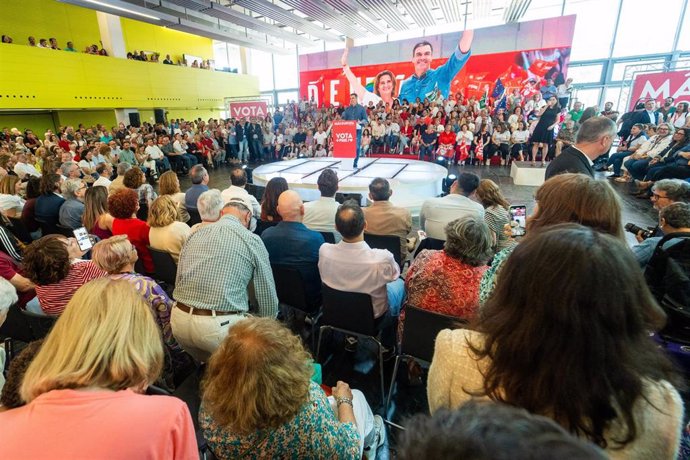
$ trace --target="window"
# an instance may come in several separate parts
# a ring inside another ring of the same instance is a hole
[[[614,81],[629,80],[642,71],[647,69],[646,65],[651,64],[661,64],[665,61],[663,60],[643,61],[638,60],[634,61],[619,62],[613,65],[611,80]],[[654,72],[662,70],[662,66],[658,65],[650,68],[649,72]],[[627,74],[625,75],[626,68],[629,68]]]
[[[291,52],[293,53],[285,55],[274,54],[274,63],[276,72],[275,77],[275,89],[290,89],[298,87],[298,67],[297,56],[295,52]]]
[[[270,53],[265,52],[254,49],[247,49],[248,59],[249,74],[259,77],[259,87],[260,91],[264,91],[273,90],[273,67]]]
[[[674,38],[683,0],[663,0],[663,6],[646,0],[625,0],[622,4],[618,33],[616,38],[613,56],[627,56],[660,53],[672,51]]]
[[[681,30],[677,47],[678,50],[686,51],[690,51],[690,5],[687,5],[685,13],[685,17],[681,19],[683,24]]]
[[[571,60],[576,61],[605,58],[609,57],[610,50],[616,18],[618,14],[619,0],[567,0],[564,13],[566,15],[576,14],[576,19],[571,56]]]
[[[278,104],[282,106],[286,104],[291,101],[298,101],[299,99],[298,92],[296,91],[283,91],[277,93],[278,99]]]
[[[613,102],[615,108],[619,106],[619,101],[621,94],[621,87],[606,87],[604,90],[604,99],[603,97],[604,102]]]
[[[561,16],[563,0],[532,0],[525,14],[520,20],[520,22],[527,21],[550,18]],[[511,2],[505,2],[508,4]]]
[[[602,77],[602,72],[603,64],[594,64],[596,65],[578,66],[569,66],[567,70],[567,76],[573,79],[574,84],[593,83],[597,83],[601,81]]]
[[[599,102],[599,97],[601,92],[601,88],[588,88],[586,89],[576,89],[571,103],[578,101],[583,103],[584,107],[598,106]]]

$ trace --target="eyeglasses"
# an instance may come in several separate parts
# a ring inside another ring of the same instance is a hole
[[[669,129],[667,128],[657,128],[657,131],[669,131]]]
[[[659,195],[658,193],[654,192],[652,192],[652,198],[655,199],[669,198],[670,197]]]

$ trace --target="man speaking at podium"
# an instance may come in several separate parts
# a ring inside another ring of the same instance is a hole
[[[357,168],[360,151],[362,132],[362,128],[368,121],[366,111],[364,107],[358,103],[358,98],[356,93],[352,93],[350,96],[350,104],[344,111],[341,118],[344,120],[352,120],[357,122],[356,131],[356,148],[355,157],[353,165],[353,168]]]

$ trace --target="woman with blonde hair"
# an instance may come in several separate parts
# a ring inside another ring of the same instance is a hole
[[[93,458],[184,459],[199,458],[191,415],[185,403],[174,397],[142,395],[146,388],[157,379],[163,364],[163,350],[158,329],[146,305],[131,284],[125,281],[106,278],[89,283],[78,290],[48,336],[27,371],[20,392],[26,406],[0,413],[0,458],[76,458],[86,456]],[[36,433],[41,433],[41,442],[36,442]]]
[[[108,198],[108,188],[101,186],[95,186],[86,190],[84,201],[84,211],[82,215],[82,222],[84,227],[92,234],[102,239],[106,239],[112,236],[112,226],[114,218],[108,212],[107,202]]]
[[[510,224],[511,218],[509,211],[510,204],[503,195],[498,185],[490,179],[482,179],[478,187],[475,192],[477,197],[485,210],[484,220],[496,237],[496,242],[495,247],[497,252],[515,244],[504,232],[505,226]]]
[[[169,196],[173,201],[177,203],[179,216],[178,219],[182,222],[188,222],[190,218],[185,206],[185,193],[181,192],[179,180],[176,173],[172,171],[167,171],[161,175],[159,179],[159,192],[160,196]]]
[[[153,203],[149,211],[148,222],[150,228],[149,235],[149,243],[152,248],[170,253],[177,263],[182,247],[191,233],[190,227],[184,223],[178,220],[178,204],[169,196],[159,196]]]
[[[527,219],[525,240],[539,233],[550,226],[563,223],[579,223],[605,234],[609,234],[624,242],[625,238],[623,230],[621,205],[617,194],[609,184],[581,174],[566,173],[550,178],[535,193],[535,207],[531,216]],[[480,286],[480,303],[485,303],[496,287],[496,281],[503,264],[516,246],[512,244],[496,254],[489,269],[484,273]]]
[[[333,398],[328,398],[318,384],[310,380],[313,370],[310,357],[299,338],[275,319],[251,317],[240,321],[230,328],[226,338],[210,359],[202,386],[202,402],[199,419],[205,438],[218,459],[255,458],[319,458],[360,459],[365,445],[368,458],[373,458],[377,446],[386,440],[380,416],[374,417],[363,395],[357,390],[351,391],[347,384],[339,381],[333,391]]]
[[[0,213],[8,217],[20,217],[25,203],[25,201],[19,194],[21,182],[18,176],[8,174],[0,179]]]
[[[165,387],[171,391],[196,367],[192,358],[181,347],[173,336],[170,321],[171,312],[174,302],[157,282],[149,277],[134,272],[134,265],[138,258],[136,249],[129,241],[125,235],[117,235],[97,243],[92,250],[92,259],[95,265],[108,273],[110,278],[114,280],[124,280],[130,283],[137,291],[149,307],[161,333],[164,346],[165,356],[164,368],[159,385]]]

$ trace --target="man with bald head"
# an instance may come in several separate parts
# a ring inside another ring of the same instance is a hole
[[[263,231],[261,237],[268,252],[271,263],[296,268],[301,273],[311,300],[316,302],[320,296],[320,290],[321,281],[318,268],[319,250],[324,241],[323,236],[318,232],[308,229],[302,222],[304,214],[304,205],[300,197],[295,191],[287,190],[279,195],[277,210],[282,219],[276,226],[270,227]]]

